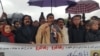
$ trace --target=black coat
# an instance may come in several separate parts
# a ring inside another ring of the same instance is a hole
[[[69,27],[68,31],[69,37],[69,42],[72,43],[78,43],[86,41],[85,40],[85,30],[83,26],[81,26],[78,28],[77,29],[74,25],[70,27]]]
[[[8,37],[3,36],[5,35],[0,35],[0,42],[10,42],[8,38]]]
[[[38,28],[36,27],[30,26],[24,27],[26,26],[23,26],[16,31],[16,35],[15,39],[16,43],[29,43],[33,41],[34,42],[35,42],[35,38],[37,31]]]
[[[87,32],[85,39],[86,42],[89,42],[100,41],[100,30],[96,31],[93,31],[91,30]]]

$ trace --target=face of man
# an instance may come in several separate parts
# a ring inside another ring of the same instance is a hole
[[[47,19],[48,23],[52,24],[54,21],[54,16],[49,16]]]
[[[36,22],[33,22],[33,26],[38,27],[39,26],[39,22],[38,21],[34,21]]]
[[[16,22],[15,25],[16,28],[19,28],[20,27],[20,23],[18,22]]]
[[[30,25],[31,24],[31,20],[27,15],[24,19],[24,25]]]
[[[73,18],[73,22],[75,25],[79,25],[81,21],[80,17],[75,17]]]
[[[64,24],[64,21],[63,20],[59,20],[58,22],[58,26],[61,28],[63,28]]]

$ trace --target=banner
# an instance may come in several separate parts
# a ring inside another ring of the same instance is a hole
[[[91,43],[84,43],[70,44],[66,45],[68,44],[58,44],[44,45],[39,45],[25,44],[17,44],[13,43],[15,44],[9,43],[0,43],[0,56],[100,56],[100,42],[93,42]]]

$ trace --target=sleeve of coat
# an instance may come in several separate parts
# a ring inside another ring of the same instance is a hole
[[[73,39],[72,41],[73,37],[72,39],[73,33],[72,35],[72,31],[69,27],[68,31],[69,41],[69,43],[73,43]]]
[[[58,43],[61,43],[59,44],[63,43],[63,41],[61,33],[58,32],[57,34],[58,36],[57,35],[58,39]]]
[[[66,27],[66,30],[64,34],[65,36],[66,44],[69,44],[69,40],[68,29]]]
[[[86,33],[85,40],[85,42],[89,42],[89,37],[88,33]]]
[[[42,30],[40,26],[36,35],[36,44],[41,44],[41,43],[42,39],[41,41],[42,34]]]
[[[89,32],[87,32],[85,39],[86,42],[91,42],[95,41],[96,35],[92,34]]]

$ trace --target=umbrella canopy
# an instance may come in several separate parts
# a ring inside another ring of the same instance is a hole
[[[66,11],[68,13],[76,14],[85,13],[89,13],[95,10],[99,9],[99,4],[97,2],[93,1],[81,1],[79,2],[74,6],[67,8]]]
[[[98,9],[99,9],[99,4],[97,2],[93,1],[81,1],[77,2],[77,4],[73,6],[70,6],[66,8],[66,13],[77,14],[83,14],[83,21],[85,21],[85,13],[89,13]]]
[[[75,0],[29,0],[29,2],[28,2],[30,6],[34,6],[45,7],[51,7],[51,13],[52,11],[52,7],[56,7],[60,6],[69,5],[75,4],[77,3],[73,1]]]
[[[74,0],[29,0],[29,2],[28,2],[30,6],[34,6],[33,5],[35,6],[44,7],[55,7],[62,6],[66,5],[75,4]]]

